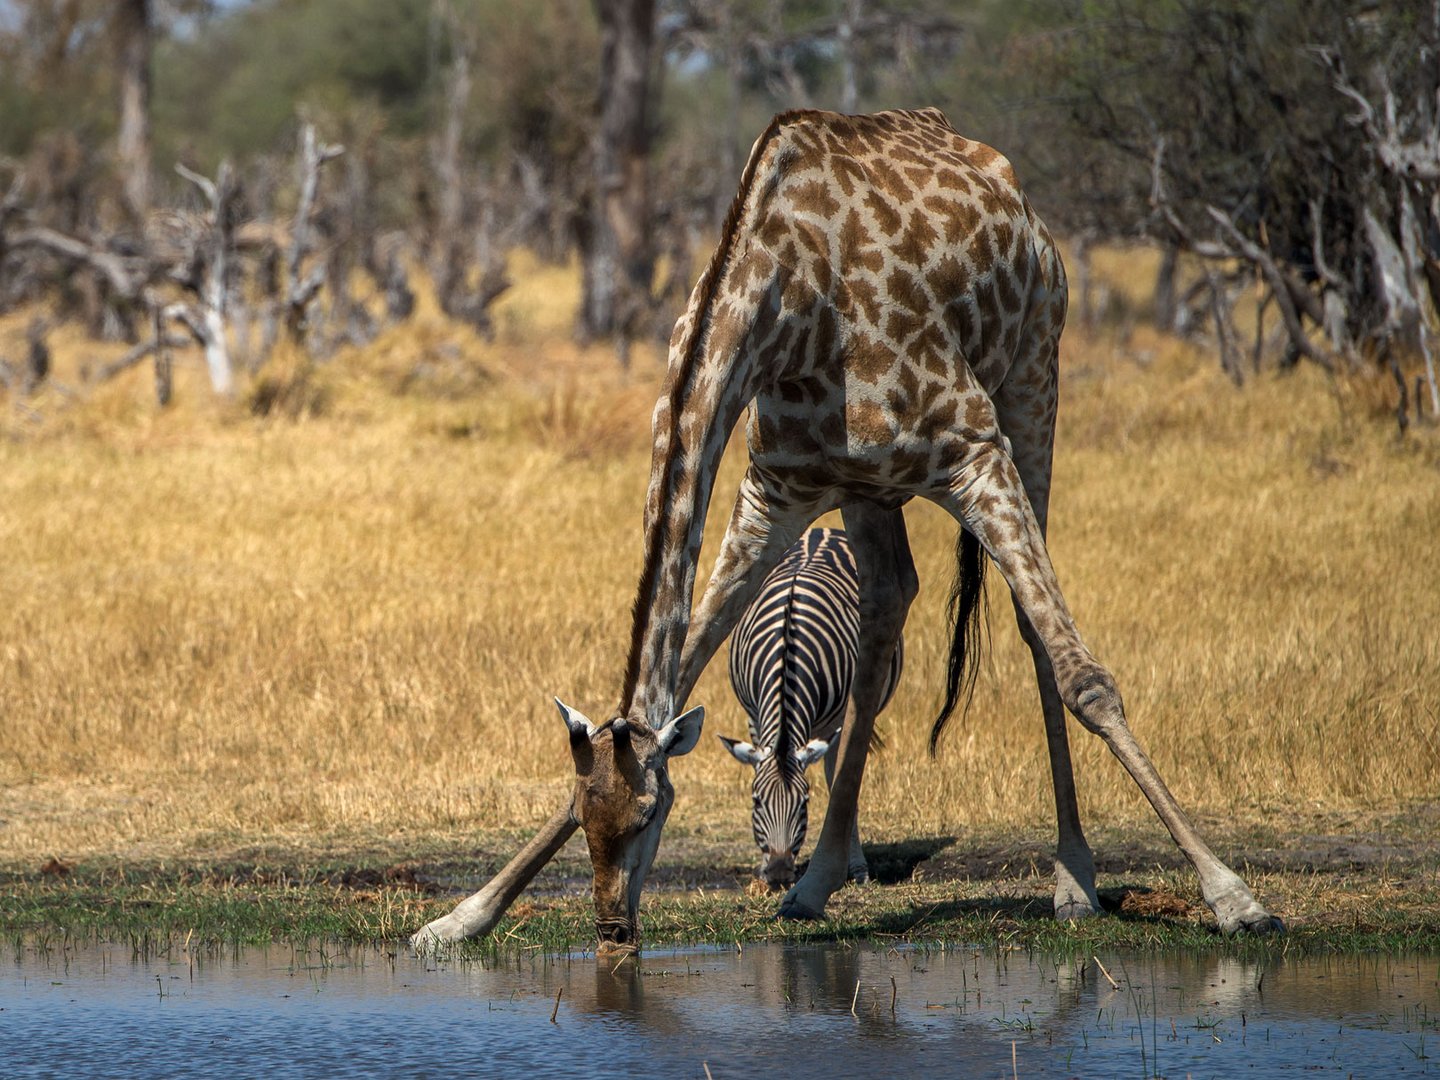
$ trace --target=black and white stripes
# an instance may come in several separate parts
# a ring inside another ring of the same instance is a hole
[[[808,793],[807,766],[826,755],[827,779],[833,770],[834,753],[854,675],[858,648],[859,584],[856,563],[843,531],[832,529],[813,529],[786,553],[736,627],[730,646],[730,675],[734,690],[749,718],[749,743],[720,737],[735,758],[756,768],[752,789],[754,837],[762,852],[761,877],[774,886],[787,884],[794,878],[794,862],[806,836]],[[892,657],[880,708],[889,701],[902,670],[903,645]],[[859,858],[857,836],[854,855]]]

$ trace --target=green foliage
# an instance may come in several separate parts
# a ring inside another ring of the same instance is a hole
[[[428,0],[333,0],[322,5],[296,0],[272,0],[246,8],[201,28],[192,38],[169,41],[157,55],[155,105],[160,159],[189,156],[206,165],[226,154],[243,159],[275,150],[293,128],[297,110],[332,119],[369,111],[383,115],[392,134],[402,138],[423,132],[431,113],[434,77]]]

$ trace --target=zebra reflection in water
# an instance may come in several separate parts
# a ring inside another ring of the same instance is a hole
[[[729,666],[732,685],[749,718],[749,742],[718,736],[732,755],[755,769],[752,790],[754,838],[762,853],[758,877],[771,888],[785,888],[796,880],[796,861],[807,832],[809,787],[806,768],[823,757],[827,786],[834,774],[842,724],[856,666],[859,624],[859,583],[856,563],[842,529],[812,529],[786,553],[738,624],[731,641]],[[848,879],[864,883],[870,875],[861,847],[857,820],[849,844]],[[903,641],[892,656],[879,709],[889,703],[903,666]]]

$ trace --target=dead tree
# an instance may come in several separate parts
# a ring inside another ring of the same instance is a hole
[[[50,352],[45,339],[48,327],[44,319],[38,317],[32,320],[27,332],[27,360],[25,369],[23,391],[27,396],[36,392],[45,381],[50,373],[51,359]]]
[[[595,0],[602,45],[598,122],[592,143],[591,204],[581,243],[583,293],[577,329],[582,341],[616,334],[622,340],[635,335],[637,321],[648,305],[654,259],[649,241],[649,104],[656,0]]]
[[[1421,49],[1428,52],[1430,79],[1405,107],[1411,122],[1409,136],[1402,129],[1396,96],[1384,68],[1377,66],[1372,76],[1379,107],[1353,84],[1341,58],[1332,53],[1326,54],[1336,90],[1352,102],[1356,110],[1348,120],[1362,131],[1392,193],[1389,220],[1382,220],[1382,210],[1372,205],[1365,209],[1364,226],[1376,263],[1376,280],[1383,297],[1385,317],[1382,333],[1387,349],[1394,338],[1404,338],[1415,345],[1423,357],[1432,417],[1440,417],[1440,388],[1437,384],[1433,337],[1440,312],[1440,244],[1436,238],[1440,230],[1440,0],[1432,0],[1430,39]]]
[[[198,187],[210,205],[209,228],[196,242],[198,272],[185,275],[180,281],[196,295],[199,306],[182,303],[168,305],[164,317],[178,320],[188,329],[203,349],[212,387],[216,393],[227,396],[233,392],[233,372],[227,339],[227,310],[234,249],[234,209],[240,186],[230,163],[223,160],[213,181],[178,164],[177,173]]]
[[[302,184],[299,201],[291,227],[291,240],[286,260],[285,325],[291,340],[301,342],[305,334],[307,309],[326,282],[326,266],[318,261],[302,279],[302,265],[310,249],[310,236],[321,171],[325,164],[344,153],[344,147],[325,144],[319,141],[314,126],[307,123],[302,126],[301,153]]]
[[[119,121],[117,137],[117,153],[126,208],[135,224],[142,230],[150,204],[151,141],[150,136],[150,65],[153,40],[152,8],[150,0],[120,0],[115,5],[113,18],[119,70]]]

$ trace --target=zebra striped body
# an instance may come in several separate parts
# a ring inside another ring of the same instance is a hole
[[[770,885],[788,885],[794,878],[795,862],[807,832],[809,783],[804,770],[823,755],[828,780],[833,773],[839,733],[855,673],[859,631],[859,582],[855,560],[842,530],[815,528],[788,550],[736,627],[730,647],[730,675],[733,688],[749,718],[750,743],[721,738],[734,757],[756,768],[752,789],[754,838],[762,853],[760,876]],[[903,643],[892,656],[880,708],[889,702],[903,665]],[[851,846],[850,875],[863,880],[867,875],[856,829]]]

